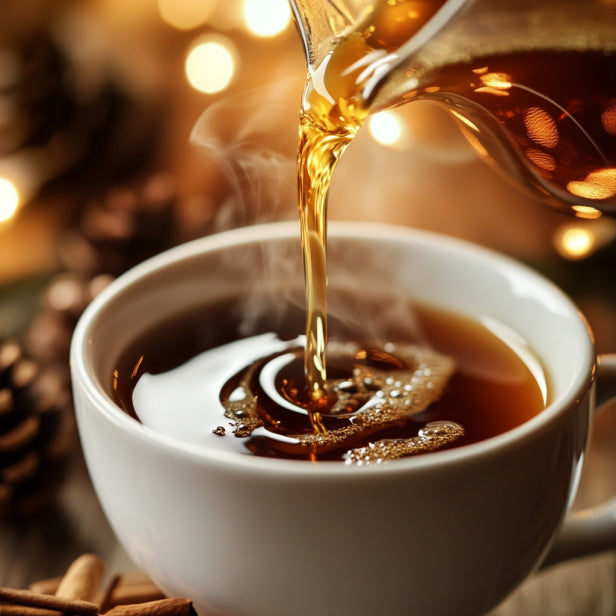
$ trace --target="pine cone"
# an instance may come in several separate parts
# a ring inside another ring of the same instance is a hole
[[[64,377],[52,368],[44,368],[37,362],[25,356],[21,346],[15,341],[0,341],[0,517],[30,513],[47,503],[54,494],[64,476],[65,464],[75,439],[75,427],[70,398],[64,382]]]
[[[60,249],[60,258],[67,269],[86,278],[102,274],[108,274],[115,277],[142,261],[172,246],[177,243],[178,227],[177,196],[174,182],[167,174],[154,174],[139,188],[120,187],[112,188],[100,198],[87,204],[77,229],[68,234]]]
[[[74,329],[81,314],[90,301],[112,280],[112,276],[102,275],[89,279],[71,271],[54,277],[43,292],[40,311],[35,315],[23,336],[24,347],[30,357],[47,367],[51,367],[61,377],[63,385],[70,390],[69,359],[70,343]]]
[[[36,146],[47,143],[57,132],[66,128],[75,109],[75,104],[67,83],[68,62],[46,30],[18,40],[13,46],[0,49],[6,64],[0,84],[0,90],[10,104],[5,106],[9,113],[5,122],[0,123],[0,155],[9,154],[27,146]]]

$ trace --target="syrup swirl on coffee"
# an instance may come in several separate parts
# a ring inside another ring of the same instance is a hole
[[[430,451],[453,441],[464,433],[462,427],[453,422],[439,422],[438,438],[428,438],[428,433],[409,439],[378,439],[382,430],[400,427],[440,398],[454,367],[453,359],[423,347],[403,345],[382,350],[350,343],[335,343],[328,346],[330,364],[327,393],[319,399],[320,430],[315,433],[309,416],[316,406],[302,374],[304,347],[293,348],[255,362],[230,379],[222,388],[221,401],[227,418],[231,420],[234,436],[247,438],[246,447],[255,453],[289,456],[299,449],[308,459],[316,459],[335,450],[343,451],[347,463],[377,463],[383,460]],[[368,440],[370,445],[356,445]]]

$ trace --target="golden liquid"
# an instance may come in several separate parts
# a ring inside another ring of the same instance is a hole
[[[431,99],[446,106],[459,123],[463,133],[479,153],[491,159],[518,185],[543,201],[584,218],[597,218],[602,212],[616,214],[616,50],[607,46],[595,47],[590,43],[575,49],[535,48],[488,54],[452,64],[433,67],[408,66],[372,80],[376,65],[408,40],[442,8],[443,1],[382,0],[369,9],[359,25],[339,38],[328,56],[309,74],[302,101],[298,160],[299,172],[299,207],[305,267],[307,311],[305,369],[308,386],[315,403],[314,427],[319,431],[318,403],[326,393],[327,300],[326,257],[327,194],[336,164],[368,115],[382,107],[380,92],[397,91],[397,95],[386,94],[387,105],[393,106],[420,99]]]
[[[319,401],[326,399],[327,291],[326,251],[327,207],[328,192],[336,164],[358,131],[369,112],[368,106],[361,94],[366,77],[363,73],[374,53],[391,53],[429,21],[444,2],[434,1],[388,0],[375,6],[356,29],[338,41],[333,50],[316,69],[309,74],[302,100],[298,154],[299,213],[305,273],[307,317],[306,330],[305,371],[308,388],[314,403],[312,418],[314,430],[323,432],[319,411]]]

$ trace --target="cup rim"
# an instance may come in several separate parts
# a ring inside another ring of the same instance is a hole
[[[211,450],[195,444],[182,442],[179,438],[167,435],[142,424],[127,414],[114,403],[97,380],[87,358],[87,349],[90,345],[89,333],[101,310],[115,298],[144,276],[207,252],[212,253],[238,244],[259,243],[265,237],[272,240],[299,237],[299,225],[290,221],[247,226],[220,232],[193,240],[167,250],[146,260],[119,276],[97,295],[83,312],[74,330],[71,342],[70,361],[73,389],[77,389],[77,381],[95,413],[132,438],[159,447],[168,454],[180,457],[197,464],[233,469],[251,474],[274,473],[279,476],[287,476],[325,479],[344,476],[349,479],[386,474],[421,472],[487,457],[515,446],[519,441],[546,430],[574,400],[581,398],[594,380],[596,361],[594,338],[587,320],[565,292],[537,271],[513,258],[469,241],[431,231],[383,223],[331,221],[328,226],[328,237],[379,239],[422,242],[435,246],[485,257],[500,267],[512,269],[540,283],[544,291],[574,315],[587,344],[580,351],[581,369],[571,384],[568,393],[549,403],[540,413],[521,424],[501,434],[461,447],[390,461],[381,465],[348,465],[335,461],[320,461],[316,464],[303,460],[276,459],[220,450]]]

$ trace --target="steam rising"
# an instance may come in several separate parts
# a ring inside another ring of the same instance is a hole
[[[389,341],[408,340],[427,346],[427,342],[416,320],[410,301],[411,288],[396,282],[403,273],[403,265],[395,254],[388,254],[380,243],[380,251],[358,240],[338,239],[331,237],[328,243],[328,319],[332,336],[339,339],[350,335],[353,339],[383,345]],[[281,323],[291,307],[301,314],[305,309],[304,280],[298,221],[298,235],[287,240],[264,240],[254,249],[228,255],[234,261],[230,271],[237,269],[245,282],[245,295],[238,309],[240,317],[240,333],[247,338],[263,330],[263,323]],[[299,335],[304,333],[302,327],[292,334]]]
[[[201,149],[208,163],[216,166],[219,171],[227,193],[216,215],[213,228],[218,231],[230,228],[265,222],[294,219],[297,215],[297,190],[296,157],[299,107],[298,93],[302,91],[296,80],[288,79],[217,101],[207,108],[196,123],[191,135],[191,142]]]
[[[301,309],[305,308],[303,271],[297,209],[297,144],[301,82],[290,78],[263,87],[219,100],[207,108],[196,123],[190,141],[202,151],[208,164],[214,165],[219,172],[226,188],[226,196],[216,214],[213,225],[215,231],[267,222],[286,220],[297,221],[297,239],[286,243],[263,242],[258,259],[251,252],[236,257],[242,262],[234,264],[246,272],[246,298],[242,309],[241,334],[248,336],[253,335],[264,315],[275,321],[283,316],[290,305]],[[330,288],[344,290],[343,294],[329,295],[328,316],[371,342],[386,341],[385,332],[388,324],[395,324],[397,332],[422,341],[409,309],[407,292],[402,293],[391,287],[391,260],[355,244],[351,253],[348,248],[328,250],[328,273]],[[381,297],[376,311],[374,302],[362,301],[362,296],[372,298]],[[358,184],[355,177],[350,184]]]

